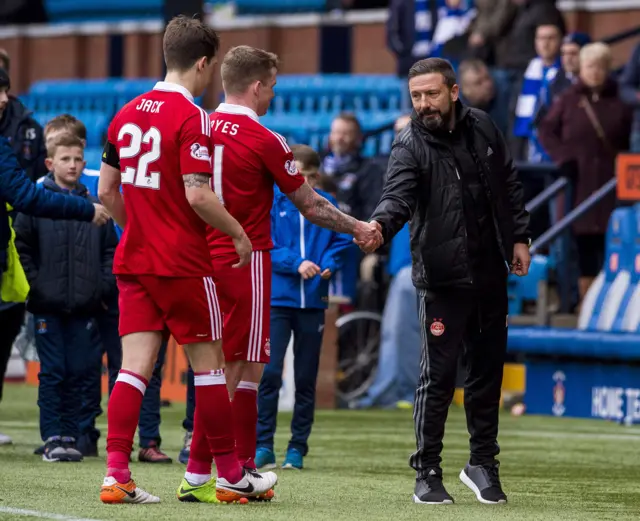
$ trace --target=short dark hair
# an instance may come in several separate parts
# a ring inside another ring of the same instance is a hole
[[[3,68],[8,73],[10,72],[10,68],[11,62],[10,56],[6,50],[7,49],[0,48],[0,68]]]
[[[320,156],[314,149],[307,145],[299,144],[291,145],[291,149],[295,160],[299,162],[303,165],[304,169],[311,168],[318,170],[320,167]]]
[[[560,21],[553,17],[547,17],[540,20],[536,25],[536,32],[539,27],[550,26],[555,27],[558,31],[561,37],[564,37],[565,31],[565,27]]]
[[[47,145],[47,158],[53,159],[58,148],[61,147],[78,147],[84,151],[83,143],[81,139],[76,135],[69,132],[61,134],[55,138],[52,142]]]
[[[356,127],[358,134],[362,134],[362,128],[360,123],[357,117],[354,113],[350,112],[340,112],[333,120],[341,120],[350,123]]]
[[[230,49],[225,56],[221,66],[221,74],[224,91],[228,94],[241,94],[245,92],[251,84],[257,81],[266,82],[269,78],[273,69],[278,69],[279,65],[279,60],[277,55],[265,50],[245,45],[241,45]]]
[[[45,139],[49,132],[54,131],[65,130],[75,135],[79,138],[86,141],[87,135],[86,125],[74,116],[69,114],[63,114],[53,118],[46,124],[44,129]]]
[[[214,29],[199,19],[180,15],[172,19],[166,26],[163,38],[163,49],[165,62],[168,70],[185,71],[190,69],[200,59],[205,56],[210,62],[217,54],[220,44],[219,37]]]
[[[447,86],[450,90],[455,85],[457,81],[455,72],[453,66],[448,60],[440,58],[428,58],[416,62],[411,68],[408,74],[408,79],[409,79],[426,74],[438,73],[442,75]]]
[[[469,71],[473,71],[477,72],[486,69],[488,70],[486,63],[481,60],[477,59],[468,59],[461,62],[458,67],[458,77],[462,78],[463,75]]]

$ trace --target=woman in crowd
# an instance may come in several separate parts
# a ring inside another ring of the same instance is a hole
[[[609,47],[601,42],[584,46],[580,53],[580,67],[579,80],[557,99],[539,126],[539,139],[544,148],[563,173],[574,181],[575,205],[581,203],[615,175],[615,159],[618,152],[628,150],[631,125],[631,110],[619,99],[617,82],[611,77],[612,56]],[[615,205],[615,194],[611,193],[590,211],[575,222],[574,227],[578,249],[579,277],[579,294],[581,300],[604,263],[605,233],[609,217]]]

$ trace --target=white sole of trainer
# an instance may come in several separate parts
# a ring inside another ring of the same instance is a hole
[[[273,469],[277,468],[277,464],[275,463],[268,463],[263,466],[258,468],[257,470],[269,469]]]
[[[413,502],[417,504],[436,505],[450,505],[454,502],[450,500],[446,500],[442,502],[429,502],[420,500],[418,496],[414,494],[413,497]]]
[[[500,500],[497,502],[487,500],[482,497],[479,489],[476,485],[468,476],[463,469],[460,473],[459,477],[463,484],[464,484],[475,494],[478,501],[483,504],[492,505],[505,504],[508,502],[505,500]]]

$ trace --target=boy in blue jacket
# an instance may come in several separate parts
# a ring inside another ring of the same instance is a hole
[[[303,458],[308,452],[308,441],[314,417],[316,384],[328,296],[329,280],[341,267],[343,254],[352,243],[351,238],[319,227],[307,221],[285,195],[276,190],[271,215],[274,247],[272,251],[271,344],[271,358],[266,367],[259,387],[258,404],[257,448],[255,462],[258,468],[275,468],[274,439],[284,360],[290,337],[293,332],[295,404],[291,427],[292,435],[282,468],[303,468]],[[313,188],[319,179],[320,158],[312,148],[302,145],[291,146],[299,170]],[[337,206],[337,202],[331,195],[316,189],[318,193]]]

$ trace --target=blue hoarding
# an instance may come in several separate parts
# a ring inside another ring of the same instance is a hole
[[[597,418],[629,423],[640,423],[640,367],[627,365],[593,364],[545,361],[527,363],[525,402],[527,413],[536,414],[586,418]]]

